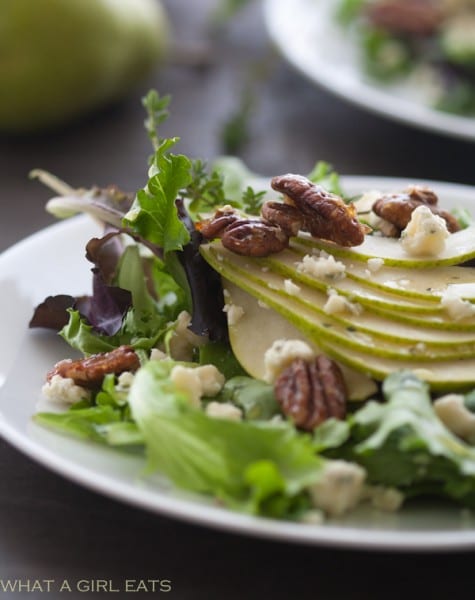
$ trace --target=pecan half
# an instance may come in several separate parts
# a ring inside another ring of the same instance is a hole
[[[222,235],[221,241],[224,247],[233,252],[242,255],[253,257],[264,257],[270,254],[280,252],[288,246],[289,241],[289,237],[280,227],[269,224],[259,220],[249,220],[241,219],[227,227]]]
[[[334,242],[342,246],[354,246],[362,244],[368,228],[359,222],[354,205],[345,203],[339,196],[328,192],[322,187],[313,183],[303,176],[292,174],[274,177],[271,181],[271,187],[275,190],[284,194],[297,208],[302,215],[304,222],[303,228],[315,237]]]
[[[205,239],[210,240],[216,238],[221,237],[226,228],[240,219],[239,215],[234,208],[226,206],[216,211],[213,217],[197,223],[196,228],[202,234]]]
[[[378,27],[391,32],[418,36],[425,35],[429,35],[435,32],[441,23],[444,16],[440,4],[433,0],[382,0],[369,3],[367,10],[367,15],[371,23]]]
[[[124,345],[106,353],[101,353],[85,358],[72,361],[70,360],[64,360],[57,363],[54,367],[47,375],[47,381],[50,381],[55,374],[65,378],[70,378],[74,380],[75,384],[87,388],[95,389],[100,387],[105,376],[110,373],[118,375],[125,371],[135,371],[139,368],[140,364],[139,358],[133,349],[129,346]]]
[[[436,206],[437,200],[437,196],[432,192],[426,188],[421,188],[413,187],[401,193],[384,195],[375,202],[372,208],[373,212],[386,221],[394,225],[400,232],[405,229],[411,219],[412,213],[418,206],[425,205],[435,214],[442,218],[446,221],[448,232],[453,233],[459,230],[460,226],[454,216],[448,212]]]
[[[273,225],[279,226],[288,236],[296,236],[303,224],[303,218],[298,209],[294,206],[280,202],[268,201],[263,204],[261,211],[261,215],[263,219]]]
[[[290,418],[300,429],[311,431],[324,421],[330,418],[344,419],[346,415],[346,401],[347,395],[345,383],[340,369],[336,363],[324,355],[319,355],[313,361],[308,362],[301,358],[296,359],[280,374],[274,385],[275,394],[284,414]]]
[[[436,193],[430,188],[425,186],[414,185],[409,187],[405,190],[407,194],[411,200],[418,201],[427,205],[437,205],[438,201],[438,197]]]

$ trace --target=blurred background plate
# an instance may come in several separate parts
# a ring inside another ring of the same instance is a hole
[[[264,7],[265,20],[270,36],[284,57],[303,74],[311,80],[346,100],[383,116],[420,128],[468,140],[475,140],[475,119],[441,112],[431,108],[429,97],[425,90],[403,83],[396,85],[384,86],[368,79],[360,68],[358,48],[339,26],[334,17],[336,3],[332,0],[265,0]]]

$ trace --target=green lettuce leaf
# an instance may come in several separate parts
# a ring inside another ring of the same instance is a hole
[[[116,377],[112,374],[108,374],[104,379],[101,390],[90,399],[80,401],[70,407],[67,411],[62,413],[42,412],[36,414],[33,419],[39,424],[74,437],[114,446],[143,446],[144,442],[142,435],[135,423],[131,420],[128,402],[128,390],[120,387],[116,382]]]
[[[233,377],[247,375],[235,356],[228,342],[217,341],[219,342],[208,342],[199,347],[199,362],[201,365],[212,364],[224,375],[227,380]]]
[[[69,345],[86,355],[96,354],[102,352],[109,352],[119,345],[118,341],[115,336],[107,336],[96,332],[90,324],[89,326],[77,310],[68,309],[69,315],[69,322],[61,329],[59,333]]]
[[[363,465],[366,469],[371,482],[400,488],[409,495],[414,495],[430,493],[454,499],[470,507],[475,507],[475,449],[452,434],[438,418],[433,408],[428,386],[410,372],[402,371],[391,374],[382,385],[386,403],[370,401],[350,418],[351,432],[349,440],[337,451],[341,457],[341,451],[350,459]]]
[[[76,437],[102,443],[107,443],[106,437],[101,430],[102,426],[120,422],[121,416],[119,411],[110,406],[93,406],[85,408],[71,409],[64,413],[57,413],[41,412],[34,415],[34,421],[39,424]]]
[[[244,375],[238,375],[227,380],[217,399],[221,401],[233,403],[242,410],[245,418],[251,420],[268,420],[277,415],[281,415],[281,409],[275,397],[274,389],[273,385]]]
[[[151,361],[141,368],[134,380],[129,397],[131,412],[146,442],[149,472],[159,471],[165,474],[179,487],[215,496],[236,508],[254,513],[288,516],[306,497],[305,489],[318,479],[323,461],[315,455],[310,437],[297,433],[290,424],[235,422],[210,417],[200,410],[191,407],[185,395],[176,388],[168,375],[173,363]]]
[[[185,227],[178,217],[175,203],[181,189],[185,188],[190,183],[191,177],[190,173],[191,163],[189,158],[183,155],[175,155],[169,152],[170,148],[177,142],[178,138],[164,139],[156,151],[153,161],[147,186],[138,192],[132,208],[124,217],[124,225],[131,228],[150,242],[162,248],[165,254],[175,250],[181,250],[189,240],[189,234]]]

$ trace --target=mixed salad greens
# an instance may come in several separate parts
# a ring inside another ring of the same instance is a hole
[[[249,215],[257,215],[267,193],[242,184],[254,178],[243,166],[223,159],[211,171],[204,162],[171,152],[179,139],[162,139],[158,127],[167,116],[169,99],[151,91],[143,101],[147,112],[146,128],[154,147],[147,184],[133,196],[114,189],[75,190],[43,171],[32,173],[60,193],[46,207],[61,219],[83,211],[104,224],[104,236],[88,241],[86,255],[92,266],[92,294],[80,297],[65,295],[49,297],[35,311],[30,326],[56,329],[70,346],[88,358],[126,346],[136,353],[141,364],[135,372],[106,373],[99,386],[81,386],[57,374],[50,379],[43,389],[45,397],[69,405],[67,410],[35,413],[34,420],[39,424],[86,440],[144,454],[148,472],[160,471],[179,487],[210,496],[230,508],[275,518],[304,520],[318,512],[338,516],[365,499],[387,510],[399,507],[405,498],[427,494],[444,497],[475,508],[475,447],[448,428],[438,416],[429,384],[417,376],[417,369],[394,369],[381,383],[372,383],[369,401],[351,403],[345,420],[328,419],[311,432],[299,430],[283,413],[271,382],[250,375],[243,367],[230,342],[229,316],[220,276],[202,246],[203,239],[194,224],[219,206],[230,205]],[[344,196],[337,174],[325,163],[319,163],[308,177],[334,193]],[[457,395],[467,419],[475,419],[474,393],[467,389]],[[250,348],[262,333],[258,327],[247,343]]]
[[[361,49],[364,68],[370,76],[384,83],[404,81],[415,89],[422,89],[435,107],[443,111],[469,116],[475,114],[475,5],[473,0],[352,0],[339,0],[337,14],[340,22],[356,40]]]

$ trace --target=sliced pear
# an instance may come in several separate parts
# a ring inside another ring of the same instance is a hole
[[[262,266],[262,262],[242,257],[225,250],[219,242],[203,248],[203,253],[212,266],[225,276],[243,286],[264,287],[259,292],[277,305],[284,304],[298,315],[303,316],[311,322],[313,327],[318,322],[328,333],[342,336],[346,343],[358,343],[373,348],[374,353],[382,352],[387,356],[404,354],[402,358],[420,354],[421,348],[435,359],[441,356],[474,356],[475,344],[474,323],[454,323],[449,318],[425,319],[395,310],[391,311],[369,306],[359,314],[329,315],[325,310],[328,295],[316,288],[307,286],[301,282],[293,295],[287,290],[286,281],[279,273],[274,273],[268,265]],[[282,312],[285,308],[275,308]]]
[[[340,294],[359,302],[364,306],[378,307],[426,315],[439,313],[443,311],[439,303],[439,298],[434,302],[432,296],[429,301],[425,298],[405,298],[390,289],[379,289],[368,285],[362,278],[358,281],[352,278],[347,277],[336,279],[311,276],[295,268],[299,263],[299,257],[290,251],[284,251],[275,256],[260,260],[260,264],[285,277],[290,277],[297,282],[301,282],[316,289],[326,292],[331,288],[336,290]],[[353,269],[349,266],[345,274]],[[370,276],[366,274],[366,280]]]
[[[444,250],[437,256],[418,257],[407,254],[398,239],[389,238],[373,235],[367,235],[362,245],[351,247],[345,247],[316,239],[306,235],[299,236],[299,241],[308,247],[327,251],[335,256],[348,258],[352,260],[366,261],[370,258],[382,258],[385,265],[396,266],[410,268],[431,268],[441,266],[459,264],[475,258],[475,224],[467,228],[452,234],[447,238]]]
[[[371,317],[379,316],[384,319],[408,325],[416,330],[421,329],[435,329],[456,331],[469,333],[469,339],[475,339],[471,334],[475,332],[475,317],[456,320],[450,317],[440,303],[440,296],[436,299],[437,304],[417,299],[413,301],[407,298],[403,300],[396,295],[392,295],[384,291],[377,295],[362,285],[355,286],[355,294],[352,293],[353,284],[344,280],[326,282],[322,279],[299,273],[295,267],[296,263],[290,258],[288,252],[279,253],[275,258],[261,259],[247,259],[224,249],[218,241],[212,245],[213,251],[220,253],[216,256],[220,261],[227,260],[237,267],[248,271],[260,280],[266,280],[268,285],[276,289],[281,288],[287,276],[302,285],[303,293],[298,295],[302,299],[315,291],[327,292],[330,287],[349,298],[370,309]],[[316,293],[309,297],[309,301],[322,309],[322,303],[327,298]],[[376,336],[384,323],[380,323],[376,330]],[[366,310],[362,319],[368,318]],[[360,322],[363,327],[368,326]],[[385,332],[386,327],[381,331]]]
[[[230,301],[243,309],[242,317],[234,324],[229,325],[230,342],[234,353],[241,365],[251,376],[263,380],[265,375],[264,354],[272,346],[275,341],[283,339],[304,341],[314,349],[316,354],[323,352],[315,342],[310,340],[298,329],[276,312],[267,308],[255,298],[237,286],[228,281],[224,280],[224,287]],[[340,364],[341,369],[346,383],[350,401],[363,401],[377,392],[377,386],[372,379],[352,369]],[[252,345],[248,342],[252,338]]]
[[[258,299],[253,297],[240,287],[225,279],[224,286],[229,292],[232,301],[243,308],[243,316],[234,324],[229,327],[231,344],[234,352],[244,369],[257,378],[263,378],[265,369],[264,354],[275,339],[303,339],[335,360],[344,367],[348,388],[352,389],[349,384],[354,385],[356,391],[352,395],[353,399],[362,399],[372,394],[370,380],[381,381],[392,372],[399,369],[409,369],[428,382],[432,389],[439,392],[469,389],[475,387],[475,359],[448,361],[434,365],[433,362],[421,359],[417,362],[397,362],[376,357],[369,362],[367,357],[347,348],[333,346],[325,341],[310,338],[299,328],[295,327],[275,311],[265,307]]]
[[[440,342],[450,340],[445,348],[424,348],[418,354],[407,342],[397,347],[393,340],[383,339],[384,328],[378,332],[380,337],[375,336],[360,336],[358,330],[348,330],[332,316],[322,314],[320,308],[303,299],[301,293],[296,296],[280,289],[276,281],[282,282],[282,277],[272,272],[263,273],[257,261],[240,257],[231,253],[231,259],[218,243],[201,248],[203,255],[210,264],[227,279],[268,306],[287,320],[327,354],[339,362],[370,377],[381,380],[392,371],[403,368],[417,369],[436,390],[465,389],[475,384],[475,360],[473,356],[473,335],[469,347],[453,344],[452,332],[442,330],[438,332]],[[248,340],[249,347],[253,345],[252,335]],[[310,290],[315,294],[324,295],[317,290]],[[255,336],[259,335],[260,330],[256,329]]]
[[[280,314],[330,355],[344,363],[347,351],[361,359],[360,365],[370,365],[382,359],[393,363],[393,370],[399,368],[396,364],[417,366],[421,362],[439,363],[457,359],[463,361],[473,358],[475,349],[473,345],[465,349],[455,346],[448,346],[444,349],[429,348],[408,343],[397,346],[386,339],[379,339],[369,335],[363,335],[355,329],[343,327],[330,318],[323,317],[291,296],[286,296],[278,290],[273,290],[264,284],[259,283],[246,271],[228,263],[224,260],[218,261],[212,250],[204,253],[208,262],[226,278]]]
[[[346,266],[346,277],[372,289],[375,288],[400,297],[423,300],[427,302],[438,303],[442,294],[449,285],[462,285],[468,287],[460,288],[460,294],[462,298],[471,299],[475,298],[475,268],[455,265],[434,267],[416,270],[408,267],[383,266],[375,272],[369,273],[367,261],[355,261],[339,255],[338,259]],[[301,260],[302,256],[312,251],[309,247],[300,243],[300,238],[292,238],[290,248],[296,255],[296,261]]]

